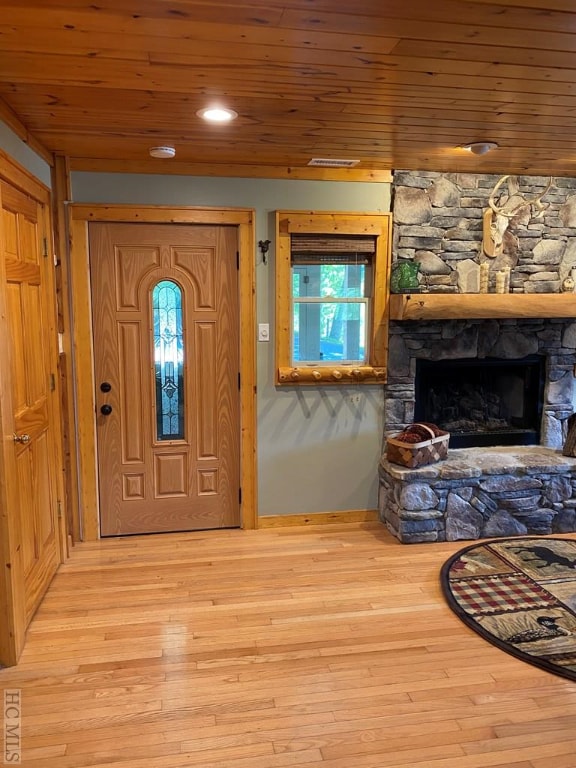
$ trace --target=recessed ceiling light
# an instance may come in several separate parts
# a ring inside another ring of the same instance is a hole
[[[499,145],[494,142],[487,141],[485,142],[474,142],[464,145],[463,144],[463,148],[477,155],[484,155],[492,150],[497,149]]]
[[[175,156],[176,152],[175,148],[171,146],[159,146],[155,147],[150,147],[149,151],[150,156],[157,158],[172,158]]]
[[[231,109],[223,107],[208,107],[200,110],[196,113],[198,116],[207,121],[217,123],[226,123],[238,117],[238,113]]]

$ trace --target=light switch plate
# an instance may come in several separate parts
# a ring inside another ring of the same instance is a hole
[[[258,323],[258,341],[263,342],[268,342],[270,339],[270,331],[268,323]]]

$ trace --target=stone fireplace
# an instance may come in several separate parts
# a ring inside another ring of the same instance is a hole
[[[415,421],[431,422],[450,433],[450,448],[478,446],[539,445],[545,375],[544,356],[534,355],[519,359],[485,358],[468,358],[452,360],[427,360],[420,358],[416,360],[415,391]]]
[[[561,448],[563,441],[563,422],[573,411],[573,386],[576,361],[576,322],[540,319],[536,320],[519,320],[390,322],[389,375],[385,401],[385,427],[387,435],[399,431],[417,418],[422,418],[422,410],[416,411],[418,389],[421,395],[419,406],[429,393],[422,391],[426,382],[419,381],[418,374],[422,377],[423,364],[446,362],[448,370],[456,371],[460,361],[465,360],[477,366],[479,382],[481,374],[486,374],[494,385],[493,362],[499,361],[504,381],[499,382],[502,388],[507,377],[507,388],[532,387],[530,395],[539,401],[531,403],[540,416],[540,424],[532,424],[532,431],[538,432],[538,439],[531,439],[528,444],[536,443],[553,448]],[[515,376],[512,371],[518,362],[530,367],[529,371]],[[506,438],[491,440],[490,445],[511,444]],[[468,445],[476,446],[487,445],[486,440],[468,440]],[[521,435],[513,444],[527,444]],[[490,404],[483,403],[488,413]]]
[[[389,463],[384,456],[380,463],[380,512],[382,521],[403,542],[441,541],[500,536],[576,531],[576,460],[561,456],[566,420],[574,411],[574,375],[576,363],[576,321],[568,318],[505,318],[390,321],[388,380],[385,398],[385,438],[418,418],[443,425],[453,436],[447,461],[413,470]],[[394,256],[419,260],[427,291],[453,294],[457,302],[460,281],[471,263],[486,260],[481,250],[481,217],[486,198],[497,177],[403,172],[395,175],[394,206]],[[491,270],[510,267],[512,293],[557,293],[576,257],[576,180],[562,179],[546,217],[539,223],[526,219],[517,226],[518,246],[505,256],[491,261]],[[529,177],[527,183],[534,186],[546,181]]]
[[[385,435],[396,433],[418,417],[417,390],[423,385],[416,380],[423,363],[473,361],[479,368],[489,372],[495,358],[499,361],[512,391],[518,392],[520,378],[511,374],[519,361],[530,365],[530,374],[522,373],[522,388],[529,388],[530,379],[538,398],[535,408],[540,422],[530,429],[520,426],[516,433],[507,430],[500,440],[497,431],[489,435],[489,448],[484,434],[476,435],[467,448],[450,448],[448,459],[438,464],[412,470],[391,464],[383,457],[380,466],[380,508],[382,521],[404,543],[482,538],[486,537],[576,531],[576,460],[561,456],[558,449],[562,446],[565,421],[573,412],[573,386],[576,361],[576,322],[542,319],[538,320],[440,321],[391,323],[389,375],[385,401]],[[513,418],[523,420],[525,414],[513,411]],[[490,403],[481,406],[489,412]]]

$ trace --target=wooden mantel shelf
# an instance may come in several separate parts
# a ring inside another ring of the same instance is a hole
[[[391,294],[390,299],[390,320],[461,319],[518,318],[576,318],[576,293],[548,294]]]

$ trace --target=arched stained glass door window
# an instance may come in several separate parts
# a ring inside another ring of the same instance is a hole
[[[157,441],[184,439],[184,345],[182,315],[182,290],[174,281],[162,280],[153,288],[152,297],[155,368],[155,389]]]

